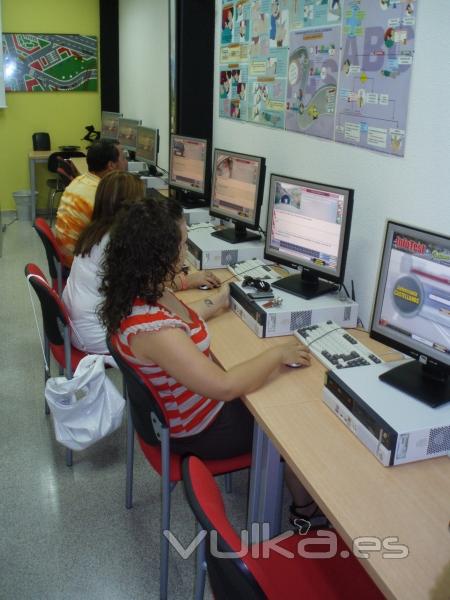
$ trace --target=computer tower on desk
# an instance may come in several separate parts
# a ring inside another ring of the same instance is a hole
[[[316,298],[309,300],[275,289],[273,291],[275,297],[282,301],[269,307],[263,305],[267,304],[267,300],[253,300],[247,294],[256,291],[251,287],[244,287],[241,282],[237,283],[231,282],[230,287],[230,307],[247,325],[260,338],[290,335],[299,328],[331,319],[342,327],[355,327],[358,313],[358,304],[350,299],[341,297],[338,293],[324,294]]]
[[[334,371],[328,371],[323,392],[323,400],[330,409],[385,467],[447,455],[450,451],[450,403],[434,408],[391,386],[380,379],[381,375],[400,363],[387,363]]]

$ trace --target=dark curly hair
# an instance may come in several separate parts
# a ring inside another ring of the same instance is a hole
[[[110,335],[116,332],[122,320],[131,313],[133,302],[138,296],[150,304],[154,303],[163,295],[165,283],[175,276],[180,251],[181,237],[180,223],[183,217],[182,207],[177,201],[154,195],[140,203],[134,204],[118,214],[110,233],[110,240],[106,247],[102,267],[100,293],[104,296],[104,300],[99,307],[98,316]]]

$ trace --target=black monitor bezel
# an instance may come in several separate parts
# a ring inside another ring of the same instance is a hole
[[[386,328],[380,329],[377,322],[381,313],[386,283],[390,254],[392,250],[392,246],[387,246],[391,241],[396,228],[402,228],[408,232],[417,232],[419,240],[424,235],[439,240],[446,240],[450,249],[450,236],[425,230],[412,225],[408,225],[392,220],[387,220],[385,234],[380,258],[376,291],[374,297],[369,333],[370,337],[386,345],[407,355],[423,364],[445,370],[450,375],[450,357],[448,362],[442,361],[442,354],[426,345],[412,340],[415,346],[413,347],[400,339],[398,339],[400,334],[395,335],[394,331],[388,331],[389,335],[386,334]]]
[[[214,217],[221,219],[226,219],[230,221],[234,224],[243,225],[247,228],[253,230],[258,230],[259,226],[260,216],[263,201],[265,178],[266,168],[265,157],[255,155],[251,155],[219,148],[215,148],[213,154],[213,169],[211,187],[211,194],[209,210],[209,214]],[[259,161],[259,175],[256,187],[256,199],[255,204],[254,219],[250,221],[246,219],[236,217],[221,211],[213,207],[213,202],[216,179],[216,156],[220,153],[233,157]]]
[[[204,197],[207,187],[206,177],[208,157],[208,140],[204,138],[199,138],[181,134],[172,133],[170,137],[169,160],[169,177],[168,184],[170,187],[190,195],[194,194],[199,197]],[[203,189],[196,188],[183,185],[179,181],[175,181],[172,179],[173,149],[174,147],[173,142],[176,137],[191,141],[204,143],[206,148],[203,172]]]
[[[337,284],[342,284],[344,280],[350,235],[353,210],[354,196],[354,190],[350,188],[322,183],[304,179],[296,178],[280,174],[272,173],[270,179],[266,228],[266,236],[264,250],[264,258],[277,263],[312,275],[324,280]],[[272,251],[268,251],[268,247],[270,243],[270,235],[275,197],[273,192],[275,181],[281,181],[295,185],[302,184],[309,185],[318,189],[328,190],[334,193],[344,193],[346,200],[344,211],[344,222],[342,225],[344,231],[341,243],[340,259],[337,273],[330,272],[329,268],[318,265],[312,266],[308,261],[294,261],[279,255]]]
[[[117,139],[120,145],[125,149],[135,152],[136,148],[137,140],[137,130],[136,133],[136,143],[134,146],[130,144],[126,144],[121,141],[120,136],[120,121],[126,121],[131,123],[136,126],[136,128],[142,125],[142,120],[125,117],[121,117],[119,120],[119,124],[118,133]]]
[[[159,150],[159,129],[143,125],[139,125],[137,129],[136,143],[135,156],[135,160],[143,162],[157,167],[157,162]],[[140,130],[144,130],[151,131],[155,133],[155,153],[154,160],[151,160],[139,154],[139,149],[138,144],[139,134]]]
[[[122,119],[123,117],[123,113],[116,112],[112,111],[101,111],[101,131],[100,133],[101,139],[110,140],[117,140],[117,136],[104,136],[103,133],[103,120],[105,115],[110,115],[116,117],[117,117],[117,123],[121,117]],[[118,122],[117,124],[117,129],[118,127]]]

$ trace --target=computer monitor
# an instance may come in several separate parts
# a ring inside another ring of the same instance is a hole
[[[150,165],[155,166],[157,165],[157,161],[159,141],[159,133],[157,129],[141,126],[137,126],[136,149],[136,160],[145,162]]]
[[[227,228],[210,234],[231,243],[238,243],[261,238],[259,234],[249,232],[246,228],[258,229],[260,212],[263,198],[265,171],[265,158],[215,148],[213,159],[213,171],[210,213],[214,217],[231,219],[234,224],[234,228]]]
[[[120,144],[126,149],[134,153],[136,151],[137,137],[137,132],[138,128],[141,124],[141,121],[139,120],[124,118],[120,118],[118,126],[118,136],[117,138]]]
[[[183,205],[187,207],[197,203],[204,205],[205,184],[205,180],[207,157],[207,140],[175,134],[171,135],[170,150],[169,186],[181,192],[180,197]]]
[[[101,118],[101,139],[118,140],[119,123],[119,119],[122,117],[122,113],[111,112],[107,111],[102,111]]]
[[[336,284],[341,284],[344,278],[353,204],[353,190],[336,186],[272,174],[270,184],[266,239],[264,257],[280,264],[295,268],[301,267],[301,273],[282,278],[271,285],[303,298],[310,299],[325,293],[336,290]]]
[[[432,406],[437,406],[450,400],[450,237],[389,221],[387,227],[371,324],[370,336],[414,358],[384,373],[379,379]]]

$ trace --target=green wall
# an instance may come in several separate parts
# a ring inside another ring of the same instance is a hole
[[[92,123],[98,130],[100,125],[100,91],[95,92],[64,92],[6,93],[7,109],[0,109],[0,206],[2,210],[11,210],[15,208],[12,191],[29,188],[28,154],[32,147],[32,132],[45,131],[50,134],[52,149],[58,150],[58,145],[80,145],[84,151],[86,142],[80,140],[86,134],[84,127]],[[99,0],[41,0],[37,1],[1,0],[3,31],[7,33],[67,33],[99,36]],[[47,203],[46,179],[50,176],[45,166],[41,164],[37,166],[38,207],[46,207]]]

